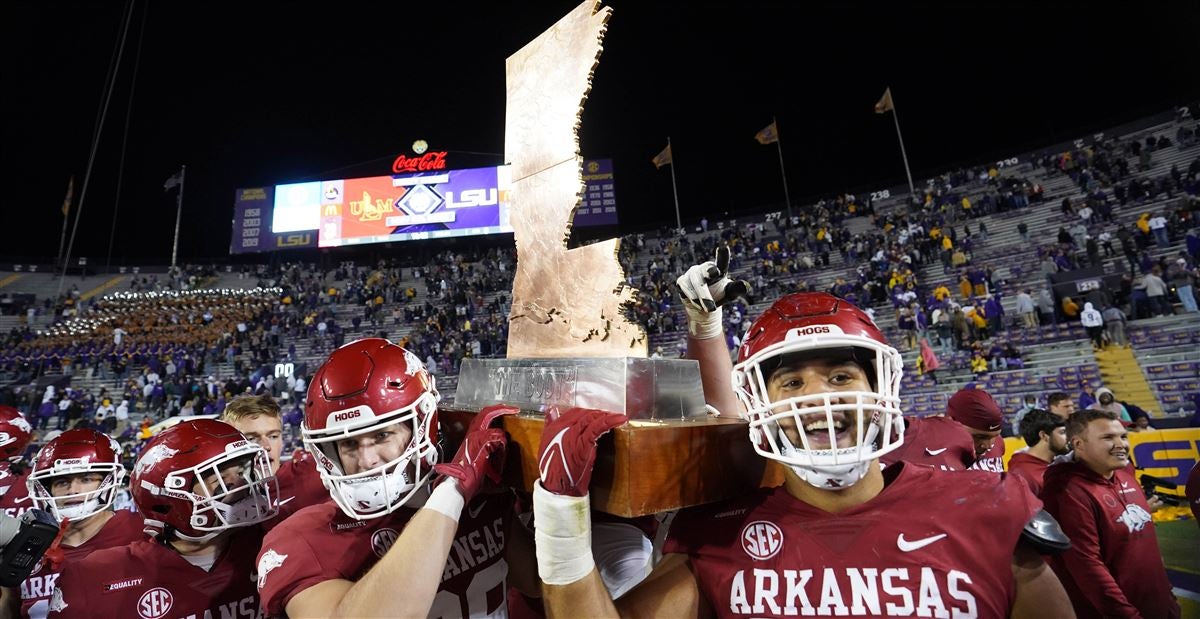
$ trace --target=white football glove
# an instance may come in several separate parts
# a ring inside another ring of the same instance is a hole
[[[695,339],[706,339],[718,337],[722,334],[722,306],[738,297],[747,297],[750,293],[749,283],[741,280],[733,281],[728,276],[730,253],[728,247],[723,244],[717,248],[715,260],[692,266],[682,275],[676,281],[688,320],[689,335]]]

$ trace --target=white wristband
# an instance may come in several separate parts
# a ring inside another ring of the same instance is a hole
[[[712,339],[723,335],[723,308],[719,306],[714,310],[709,312],[687,308],[689,336],[695,339]]]
[[[590,500],[588,496],[574,497],[557,495],[546,491],[538,481],[533,492],[536,552],[539,576],[544,583],[551,585],[566,585],[579,581],[595,569],[591,548]]]
[[[433,489],[422,508],[429,509],[444,515],[457,522],[460,518],[465,502],[463,497],[458,488],[458,483],[456,479],[448,478]]]

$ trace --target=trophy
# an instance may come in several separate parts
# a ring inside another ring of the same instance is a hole
[[[587,0],[508,59],[505,157],[512,167],[511,216],[518,256],[509,319],[508,357],[504,359],[463,359],[454,406],[441,410],[443,430],[452,438],[460,435],[472,412],[499,402],[521,408],[522,414],[503,419],[511,439],[505,477],[511,485],[529,490],[538,476],[537,458],[544,413],[552,407],[586,407],[626,414],[631,420],[601,440],[590,492],[593,508],[619,516],[634,517],[720,500],[757,487],[763,476],[763,460],[753,452],[742,420],[710,417],[706,411],[697,361],[680,359],[647,359],[647,334],[625,314],[637,294],[625,281],[617,256],[619,238],[568,250],[572,216],[584,192],[578,136],[583,103],[589,93],[611,9],[599,7],[599,0]]]

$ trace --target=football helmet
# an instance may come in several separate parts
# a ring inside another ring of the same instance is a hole
[[[890,345],[868,315],[850,303],[826,293],[796,293],[780,298],[752,324],[739,351],[732,377],[735,393],[744,405],[751,440],[759,454],[787,465],[800,477],[818,488],[833,489],[847,487],[862,479],[871,461],[902,445],[903,425],[899,396],[902,368],[902,356]],[[863,367],[871,385],[870,391],[835,391],[786,397],[773,401],[767,388],[773,371],[804,358],[853,360]],[[801,444],[793,444],[779,422],[789,420],[795,425]],[[853,437],[852,444],[839,446],[839,438]],[[816,448],[809,443],[816,432],[829,434],[815,438]]]
[[[64,432],[44,445],[37,454],[26,483],[35,507],[48,511],[60,521],[66,519],[77,521],[87,518],[112,506],[126,473],[120,459],[121,447],[112,437],[92,429],[75,429]],[[85,492],[54,497],[50,489],[55,477],[97,472],[103,479],[98,489]]]
[[[19,460],[23,455],[25,449],[30,441],[33,430],[31,425],[17,409],[10,406],[0,406],[0,458],[11,461]]]
[[[232,426],[214,419],[200,419],[184,422],[162,431],[147,443],[135,464],[129,481],[133,500],[144,517],[149,530],[160,532],[170,527],[182,540],[205,542],[228,529],[252,525],[273,518],[278,511],[278,488],[266,451],[259,445],[248,440]]]
[[[318,470],[333,499],[347,516],[361,520],[385,515],[405,504],[423,488],[439,458],[436,442],[438,393],[433,378],[416,355],[384,339],[370,338],[349,343],[335,351],[314,375],[308,389],[302,433],[303,442],[316,460]],[[338,454],[338,441],[357,438],[396,424],[406,424],[411,431],[411,439],[399,456],[378,466],[352,474],[346,473]]]

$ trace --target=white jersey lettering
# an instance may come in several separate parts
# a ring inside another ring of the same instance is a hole
[[[826,567],[817,574],[818,582],[813,582],[815,570],[780,570],[756,568],[748,575],[746,570],[735,571],[730,586],[729,609],[734,615],[815,616],[911,616],[939,619],[976,619],[978,615],[977,599],[970,589],[974,582],[967,573],[955,569],[942,574],[927,566],[913,571],[907,568],[840,568]],[[810,600],[820,590],[819,602],[815,607]]]

